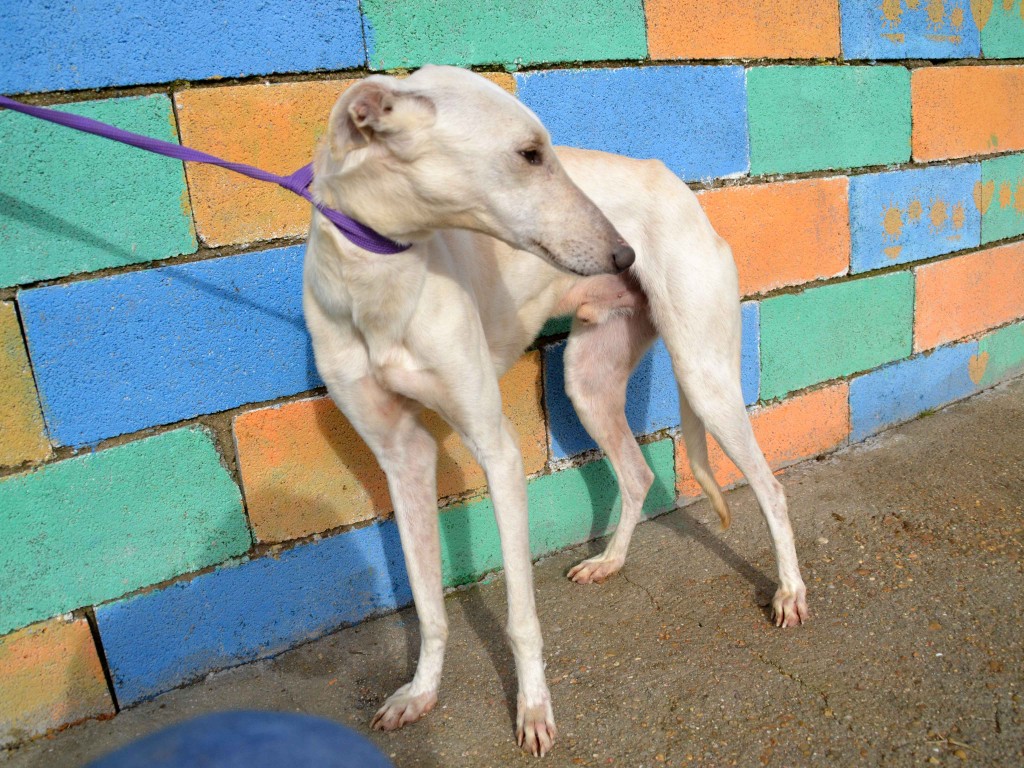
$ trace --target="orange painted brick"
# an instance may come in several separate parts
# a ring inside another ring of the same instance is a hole
[[[52,453],[46,436],[36,391],[14,305],[8,302],[0,302],[0,426],[0,466],[14,466],[25,462],[45,459]]]
[[[772,468],[778,469],[831,450],[843,444],[851,433],[848,401],[849,385],[842,382],[809,393],[798,395],[771,406],[753,410],[751,414],[752,425],[759,444]],[[708,436],[709,459],[716,478],[723,487],[742,480],[741,473],[724,454],[714,439]],[[681,497],[696,497],[702,493],[691,473],[684,445],[680,436],[676,450],[677,491]]]
[[[181,90],[174,96],[182,143],[233,161],[250,164],[280,174],[288,174],[311,161],[315,146],[326,127],[330,112],[339,95],[358,80],[331,80],[294,83],[250,85]],[[310,205],[287,190],[209,165],[186,163],[186,171],[197,233],[205,245],[218,246],[305,235],[310,217]],[[506,73],[492,73],[484,76],[514,94],[516,81]]]
[[[850,236],[848,209],[848,178],[841,177],[723,188],[701,192],[698,198],[716,231],[730,244],[739,272],[741,294],[748,296],[777,288],[845,274],[849,270]]]
[[[915,69],[912,76],[913,157],[918,160],[931,160],[1003,152],[1024,149],[1024,66],[976,66],[930,67]]]
[[[914,351],[923,351],[985,330],[1024,316],[1024,242],[986,250],[916,268]]]
[[[329,398],[317,398],[244,413],[235,419],[234,429],[249,518],[258,541],[275,542],[296,538],[391,513],[392,507],[384,475],[372,453]],[[540,391],[540,353],[535,351],[521,358],[500,381],[506,413],[520,434],[526,473],[542,470],[548,457]],[[444,497],[483,488],[486,482],[482,471],[460,440],[442,420],[431,412],[425,412],[423,421],[439,442],[438,495]]]
[[[67,620],[57,618],[29,626],[0,638],[0,747],[21,741],[49,730],[92,717],[114,714],[114,707],[88,623],[85,619]]]
[[[840,51],[839,4],[833,0],[723,0],[705,3],[683,2],[676,0],[646,0],[649,51],[652,59],[769,58],[813,58],[838,56]]]
[[[311,161],[315,144],[326,128],[330,112],[339,95],[356,80],[334,80],[192,89],[176,92],[174,98],[183,144],[238,162],[250,164],[278,174],[288,174]],[[207,245],[214,246],[305,235],[310,217],[310,204],[276,185],[257,181],[213,166],[186,162],[186,171],[198,235]]]

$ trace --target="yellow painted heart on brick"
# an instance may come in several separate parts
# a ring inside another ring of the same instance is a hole
[[[979,31],[983,30],[988,21],[994,6],[994,0],[971,0],[970,5],[973,17]]]
[[[983,214],[986,212],[992,201],[995,191],[995,182],[991,180],[982,185],[982,182],[977,182],[974,187],[974,201],[977,209]]]
[[[975,385],[979,384],[985,373],[989,359],[989,354],[986,350],[970,358],[968,364],[968,369],[969,377]]]

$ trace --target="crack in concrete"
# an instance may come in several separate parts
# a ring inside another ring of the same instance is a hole
[[[771,668],[784,677],[796,683],[800,688],[809,692],[820,698],[824,705],[824,715],[839,724],[845,726],[848,731],[853,732],[853,719],[841,720],[831,705],[827,692],[814,687],[797,674],[788,671],[779,663],[748,647],[749,653],[761,663]]]
[[[661,611],[661,606],[648,588],[643,585],[633,581],[627,576],[624,571],[620,571],[620,574],[625,581],[631,585],[640,589],[645,592],[651,604],[656,612]]]

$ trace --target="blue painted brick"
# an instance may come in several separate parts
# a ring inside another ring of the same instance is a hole
[[[539,116],[551,133],[554,143],[618,153],[636,158],[658,158],[683,179],[692,180],[741,174],[749,169],[749,152],[746,121],[746,85],[742,66],[665,66],[615,69],[559,70],[516,75],[519,98]]]
[[[981,183],[981,169],[979,163],[854,176],[850,181],[851,272],[861,272],[899,263],[919,260],[980,245],[982,217],[974,201],[975,187]]]
[[[627,385],[626,416],[632,430],[637,435],[649,434],[661,429],[678,426],[680,417],[677,387],[668,353],[662,341],[658,340],[638,364]],[[566,341],[545,348],[545,381],[544,386],[546,409],[548,413],[552,456],[556,458],[566,458],[597,447],[579,420],[564,388],[564,352]],[[743,331],[742,336],[741,376],[745,404],[750,404],[758,400],[760,367],[759,356],[759,307],[755,301],[742,304]]]
[[[391,520],[300,546],[279,554],[229,566],[162,589],[96,608],[96,618],[118,700],[122,706],[132,704],[195,679],[211,671],[280,653],[288,648],[376,614],[410,604],[411,595],[396,525]]]
[[[972,2],[939,3],[922,0],[914,4],[897,0],[841,0],[841,21],[843,53],[846,59],[953,58],[979,57],[980,53],[980,35],[971,11]]]
[[[912,419],[924,411],[938,407],[972,394],[977,389],[969,374],[970,359],[978,354],[978,342],[970,342],[954,346],[939,348],[929,354],[921,355],[897,362],[854,379],[850,382],[851,441],[856,442],[893,425]]]
[[[7,93],[73,89],[299,71],[357,67],[365,64],[361,21],[357,0],[270,0],[255,6],[247,0],[199,0],[185,4],[176,0],[136,0],[130,3],[112,3],[101,0],[28,1],[0,3],[0,92]]]
[[[741,347],[741,384],[745,404],[749,405],[758,401],[760,394],[760,305],[756,302],[746,302],[741,305],[742,332]]]
[[[291,247],[160,268],[20,292],[19,300],[32,362],[50,435],[57,444],[78,446],[152,426],[304,391],[320,385],[301,311],[302,247]]]

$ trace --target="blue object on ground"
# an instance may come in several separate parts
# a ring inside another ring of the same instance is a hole
[[[273,712],[239,711],[205,715],[161,730],[90,764],[86,768],[281,768],[393,768],[393,764],[365,738],[338,724],[321,718],[298,714]]]

